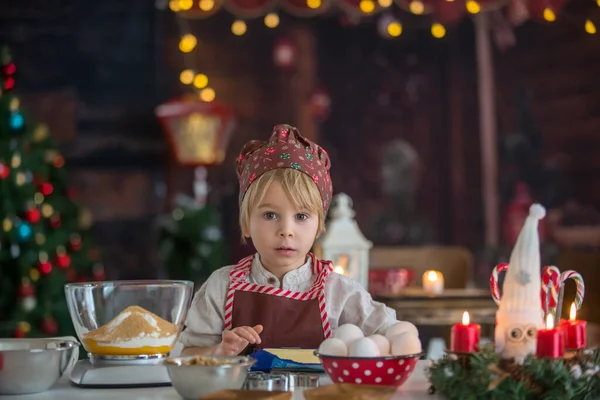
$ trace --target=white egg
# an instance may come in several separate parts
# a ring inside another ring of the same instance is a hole
[[[414,334],[418,337],[419,333],[415,325],[409,322],[405,321],[399,321],[393,325],[386,331],[385,335],[387,339],[391,341],[391,337],[392,338],[402,333],[406,332],[410,332]]]
[[[379,350],[380,355],[382,356],[386,356],[392,354],[390,353],[391,345],[389,341],[385,336],[377,334],[373,335],[368,337],[370,339],[376,344]]]
[[[391,344],[391,351],[394,356],[398,356],[414,354],[421,353],[422,347],[419,337],[413,333],[409,332],[404,332],[394,337],[390,340]]]
[[[348,346],[353,342],[359,339],[364,337],[364,335],[360,328],[354,325],[350,324],[345,324],[340,326],[335,330],[334,334],[334,338],[337,338],[341,340]]]
[[[342,340],[335,338],[330,338],[323,341],[320,345],[318,351],[320,354],[336,356],[340,356],[344,357],[348,355],[348,349],[346,345]]]
[[[348,354],[352,357],[377,357],[380,355],[379,350],[376,343],[368,338],[364,337],[354,341],[351,345],[350,343]]]

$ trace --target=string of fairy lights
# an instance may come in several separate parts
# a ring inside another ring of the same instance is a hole
[[[380,11],[384,12],[382,18],[386,17],[384,27],[388,37],[399,37],[403,32],[403,27],[400,21],[384,11],[393,5],[393,0],[360,0],[358,7],[363,16],[368,16]],[[192,0],[170,0],[168,4],[169,9],[176,13],[183,13],[191,11],[196,7],[200,11],[207,13],[214,12],[216,5],[215,0],[200,0],[196,2]],[[423,15],[427,13],[427,5],[421,0],[413,0],[408,3],[408,11],[415,15]],[[243,19],[235,19],[231,25],[231,32],[238,37],[244,35],[248,29],[248,23]],[[277,12],[270,12],[263,16],[263,24],[268,28],[276,28],[280,22],[280,18]],[[435,38],[442,39],[446,34],[446,28],[441,22],[433,21],[430,27],[431,34]],[[474,15],[482,12],[482,5],[476,0],[466,0],[465,5],[466,11],[470,14]],[[550,6],[546,6],[543,11],[543,19],[547,22],[557,22],[557,11]],[[590,18],[586,18],[584,22],[584,30],[589,34],[596,34],[597,30],[596,26]],[[308,9],[317,10],[323,7],[323,0],[305,0]],[[189,47],[193,40],[189,38],[181,38],[188,41],[184,46]],[[600,7],[600,0],[595,0],[599,7]],[[445,0],[450,3],[455,0]]]
[[[207,102],[212,102],[216,96],[215,90],[209,86],[209,79],[207,75],[198,71],[193,64],[191,54],[198,45],[198,39],[190,31],[188,21],[184,14],[191,12],[205,13],[204,17],[208,16],[217,11],[215,0],[168,0],[168,8],[175,13],[180,33],[179,49],[184,55],[185,69],[181,72],[179,77],[182,84],[195,88],[201,100]],[[378,23],[381,32],[391,39],[401,36],[404,30],[401,21],[386,10],[393,5],[394,0],[360,0],[358,7],[363,16],[368,16],[378,12],[382,13]],[[581,23],[581,19],[571,17],[563,12],[558,12],[550,6],[543,8],[542,17],[546,22],[551,23],[559,20],[559,16]],[[407,7],[409,12],[415,15],[425,15],[430,11],[422,0],[411,0]],[[270,11],[262,17],[264,26],[270,29],[278,28],[280,22],[280,15],[275,11]],[[245,19],[236,18],[231,25],[231,33],[236,36],[243,36],[248,30],[248,24]],[[430,26],[431,35],[438,40],[445,37],[447,32],[446,27],[441,23],[434,20]],[[467,14],[475,15],[482,12],[482,5],[476,0],[468,0],[464,3]],[[597,28],[591,18],[586,18],[583,25],[585,32],[592,35],[597,33]],[[322,0],[305,0],[307,9],[317,10],[324,6]],[[600,0],[595,0],[596,4],[600,7]],[[455,0],[445,0],[451,3]]]

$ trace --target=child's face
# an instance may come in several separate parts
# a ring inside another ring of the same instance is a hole
[[[250,237],[259,254],[263,265],[275,274],[292,270],[304,264],[306,256],[313,244],[318,230],[319,222],[318,215],[307,210],[297,210],[288,199],[279,181],[273,181],[267,189],[261,203],[251,210],[250,217],[249,231],[243,234]]]

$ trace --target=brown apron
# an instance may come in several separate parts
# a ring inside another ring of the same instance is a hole
[[[225,306],[225,329],[231,329],[241,326],[254,326],[260,323],[264,328],[261,337],[261,343],[255,348],[277,348],[290,347],[312,349],[316,349],[324,339],[331,337],[331,329],[327,315],[324,292],[324,284],[327,277],[333,268],[330,261],[317,260],[313,253],[308,253],[312,260],[312,272],[316,280],[308,292],[298,292],[250,283],[248,278],[254,255],[242,259],[230,273],[230,283]]]

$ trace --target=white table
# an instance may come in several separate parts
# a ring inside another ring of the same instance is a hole
[[[85,389],[72,386],[67,376],[64,376],[53,388],[48,391],[42,393],[30,395],[10,396],[0,396],[0,398],[8,400],[99,400],[114,399],[143,400],[156,400],[160,399],[173,400],[182,400],[173,387],[127,389]],[[428,394],[428,389],[430,385],[424,374],[424,369],[431,361],[420,360],[413,374],[405,384],[399,389],[394,399],[401,400],[441,400],[440,396]],[[293,395],[293,400],[305,400],[301,390],[296,390]],[[332,384],[328,378],[324,378],[321,385]]]

